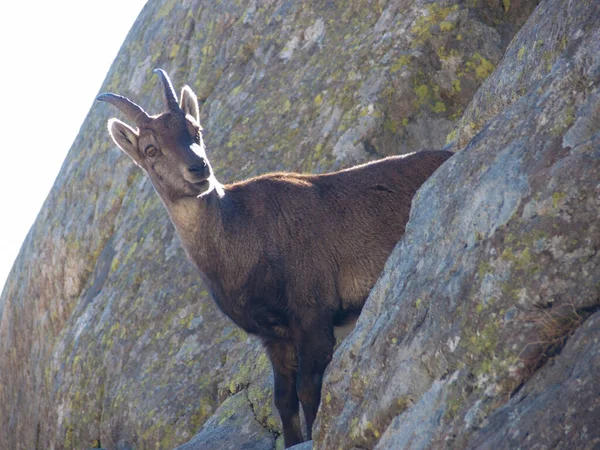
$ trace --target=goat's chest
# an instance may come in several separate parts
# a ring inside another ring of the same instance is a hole
[[[217,306],[240,327],[249,333],[258,335],[262,337],[281,338],[287,337],[289,320],[286,311],[287,300],[285,296],[285,283],[283,278],[275,275],[270,267],[257,266],[244,277],[236,280],[218,273],[212,273],[206,274],[206,283]]]

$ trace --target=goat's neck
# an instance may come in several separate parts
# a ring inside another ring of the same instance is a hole
[[[202,272],[208,258],[208,254],[212,247],[211,243],[221,234],[220,203],[223,193],[222,186],[218,183],[210,191],[199,197],[187,197],[175,200],[170,200],[160,196],[182,242],[184,248],[189,257],[198,267]]]

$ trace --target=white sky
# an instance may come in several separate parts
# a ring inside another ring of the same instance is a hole
[[[146,0],[105,0],[98,2],[59,0],[52,1],[35,0],[2,2],[0,9],[0,132],[2,136],[2,156],[0,160],[0,292],[3,286],[21,245],[46,197],[112,62]]]

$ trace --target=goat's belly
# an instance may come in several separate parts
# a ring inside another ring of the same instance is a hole
[[[255,324],[250,324],[246,322],[243,325],[236,322],[240,327],[249,334],[255,335],[261,338],[273,340],[290,340],[291,336],[289,328],[284,326],[277,325]]]
[[[340,341],[344,339],[348,335],[352,332],[355,327],[357,321],[359,316],[358,314],[353,314],[348,316],[344,322],[338,326],[334,326],[334,334],[336,341]]]
[[[351,263],[341,264],[336,278],[337,284],[337,288],[341,301],[343,310],[360,310],[382,271],[387,257],[386,255],[381,255],[377,258],[373,257],[369,258],[365,257]]]
[[[349,276],[339,283],[338,291],[340,295],[342,306],[344,310],[360,310],[364,304],[370,292],[376,281],[376,277],[359,277],[361,276],[353,277]]]

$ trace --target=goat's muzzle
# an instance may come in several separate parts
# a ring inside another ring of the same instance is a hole
[[[196,162],[187,166],[184,171],[184,178],[189,182],[193,184],[197,184],[201,183],[205,181],[209,178],[210,174],[210,169],[205,158],[198,158],[200,159]]]

